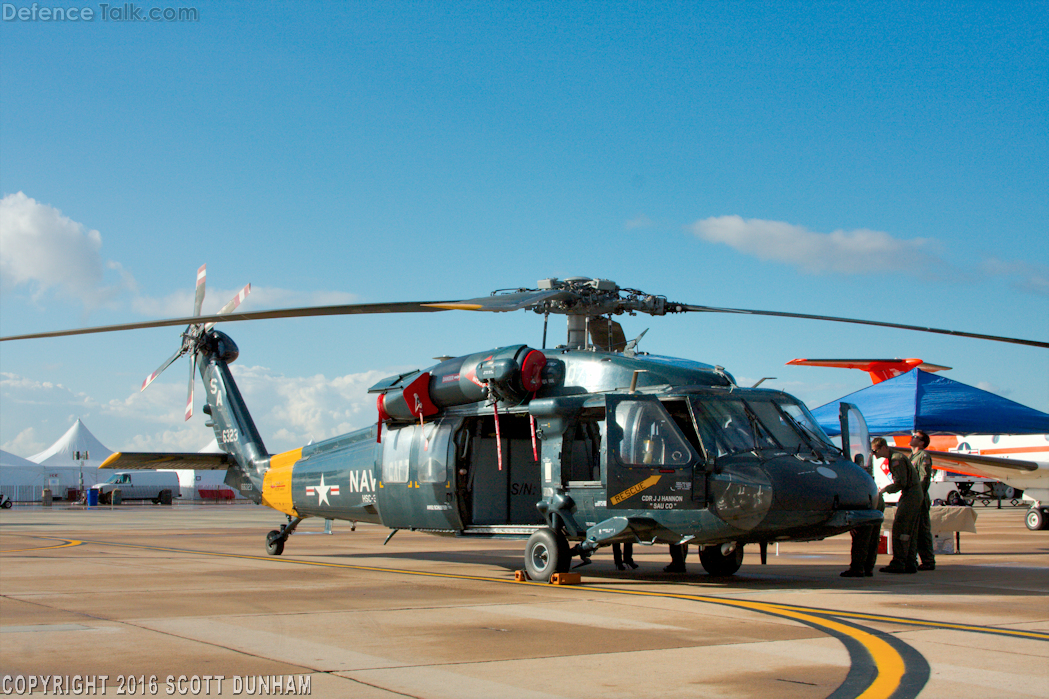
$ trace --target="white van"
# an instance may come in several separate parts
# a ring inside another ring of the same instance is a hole
[[[99,491],[98,500],[100,504],[110,503],[113,490],[120,489],[120,500],[151,500],[155,504],[171,504],[173,499],[181,497],[178,475],[172,471],[135,470],[137,471],[117,471],[105,481],[92,486],[92,490]]]

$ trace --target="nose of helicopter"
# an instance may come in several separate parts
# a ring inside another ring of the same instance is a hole
[[[860,519],[877,518],[876,512],[877,488],[872,478],[856,465],[844,460],[828,462],[811,460],[788,455],[773,458],[760,464],[741,462],[725,464],[711,480],[711,505],[715,513],[728,524],[755,534],[766,528],[782,534],[784,530],[828,527],[828,532],[813,531],[811,535],[827,535],[850,529]]]

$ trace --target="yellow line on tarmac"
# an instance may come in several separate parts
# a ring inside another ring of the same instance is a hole
[[[1045,632],[1008,629],[993,627],[985,627],[947,622],[932,621],[863,613],[839,611],[840,610],[799,607],[784,605],[773,605],[780,609],[823,614],[839,617],[906,625],[955,630],[990,633],[1049,641],[1049,633]]]
[[[40,550],[56,549],[82,545],[84,542],[76,540],[64,539],[60,539],[61,541],[65,541],[66,543],[59,545],[20,549],[10,549],[0,550],[0,554],[19,552],[37,551]]]
[[[904,660],[890,644],[870,633],[848,625],[814,615],[810,609],[802,611],[768,603],[743,601],[707,596],[590,586],[564,586],[557,589],[565,591],[596,592],[678,599],[731,606],[792,619],[854,639],[870,653],[877,672],[875,679],[857,699],[888,699],[900,686],[906,667]],[[468,580],[520,585],[524,584],[550,587],[548,583],[533,581],[519,582],[503,578],[432,572],[276,557],[193,550],[135,544],[97,541],[85,541],[80,543],[135,548],[154,551],[202,555],[293,564],[450,579]],[[827,614],[836,614],[828,609]]]

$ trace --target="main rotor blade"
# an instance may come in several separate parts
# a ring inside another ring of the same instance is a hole
[[[677,309],[689,312],[701,312],[726,313],[807,319],[867,325],[949,335],[1018,344],[1036,347],[1049,348],[1049,342],[1045,342],[1000,336],[966,332],[886,322],[797,313],[772,311],[726,308],[679,304],[672,304]]]
[[[559,290],[532,290],[493,295],[472,299],[443,302],[436,302],[425,304],[440,310],[462,310],[504,312],[526,309],[548,300],[564,300],[578,298],[577,294],[569,291]]]
[[[203,265],[198,269],[197,276],[193,316],[199,316],[201,311],[205,293],[206,265]]]
[[[170,365],[184,354],[185,350],[181,348],[177,351],[156,370],[146,378],[141,387],[140,392],[145,390],[145,388],[149,385]]]
[[[456,303],[455,301],[441,301],[437,302],[407,302],[321,306],[238,313],[209,315],[102,326],[0,337],[0,342],[7,341],[69,336],[196,324],[214,322],[233,322],[269,319],[364,314],[441,312],[448,309],[440,306]]]

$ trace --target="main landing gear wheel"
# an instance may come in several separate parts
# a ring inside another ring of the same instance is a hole
[[[740,569],[743,559],[744,553],[742,545],[736,544],[731,551],[726,554],[721,553],[724,545],[708,546],[700,550],[700,560],[704,568],[711,576],[720,577],[733,575]]]
[[[266,550],[269,555],[278,556],[283,553],[285,541],[281,532],[277,530],[273,530],[266,535]]]
[[[1049,528],[1049,519],[1046,515],[1046,511],[1041,509],[1032,507],[1026,515],[1025,522],[1028,529],[1033,531],[1042,530]]]
[[[525,553],[525,567],[529,577],[533,580],[548,582],[554,573],[566,572],[570,569],[571,557],[568,542],[564,535],[556,532],[549,528],[543,528],[532,534],[528,540]]]
[[[960,494],[956,491],[953,490],[948,493],[946,500],[946,504],[950,506],[959,506],[965,503],[964,502]]]

